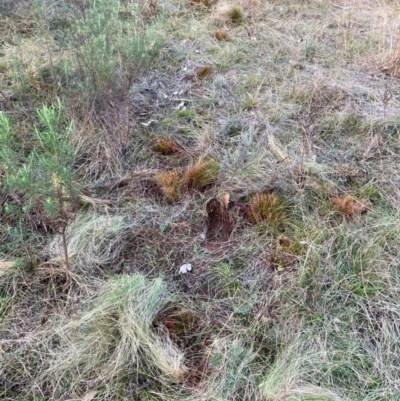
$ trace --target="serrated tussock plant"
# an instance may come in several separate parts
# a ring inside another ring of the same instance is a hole
[[[200,190],[213,183],[216,179],[220,170],[220,166],[218,162],[211,158],[205,157],[201,157],[198,161],[190,166],[189,167],[186,173],[186,182],[188,187]]]
[[[161,189],[167,201],[172,203],[177,199],[180,193],[181,179],[177,171],[170,171],[168,172],[162,172],[158,173],[155,177],[155,182]]]
[[[266,224],[273,227],[279,227],[283,225],[287,219],[287,202],[282,198],[274,193],[267,194],[258,194],[254,196],[250,203],[248,207],[248,213],[250,221],[256,224]]]

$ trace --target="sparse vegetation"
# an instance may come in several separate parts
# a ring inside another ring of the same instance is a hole
[[[398,2],[386,0],[378,2],[276,1],[154,0],[2,0],[0,6],[0,288],[0,399],[7,401],[279,401],[283,400],[388,401],[400,399],[400,347],[399,242],[400,232],[399,157],[400,151]]]

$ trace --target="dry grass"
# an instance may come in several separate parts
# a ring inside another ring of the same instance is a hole
[[[7,400],[78,400],[96,392],[95,399],[128,401],[317,400],[395,400],[400,391],[398,335],[400,325],[399,266],[400,164],[398,101],[398,33],[397,2],[340,1],[272,2],[241,0],[233,3],[171,0],[161,3],[144,0],[138,32],[149,27],[161,33],[166,43],[156,63],[130,83],[128,109],[125,94],[100,95],[85,105],[77,93],[39,78],[52,60],[77,76],[69,76],[69,82],[80,82],[61,40],[62,27],[51,12],[46,14],[48,49],[42,36],[29,37],[36,32],[11,16],[0,20],[10,34],[0,43],[0,77],[8,98],[0,101],[21,141],[21,158],[29,152],[32,117],[36,104],[60,95],[76,128],[74,178],[80,185],[81,206],[68,230],[68,248],[71,255],[71,279],[68,287],[60,270],[59,238],[39,225],[21,242],[18,230],[10,230],[13,217],[0,212],[0,257],[17,263],[0,265],[0,398]],[[0,184],[0,204],[24,201]],[[121,2],[120,17],[129,22],[131,2]],[[73,1],[77,13],[86,12],[89,2]],[[20,53],[21,76],[11,60]],[[192,271],[181,275],[180,267],[189,262]],[[32,87],[17,98],[23,82]],[[36,270],[24,257],[27,253],[35,260]]]
[[[364,204],[358,201],[353,197],[349,195],[340,197],[336,196],[331,197],[330,200],[333,206],[342,214],[349,216],[366,212],[367,208]]]
[[[206,157],[201,157],[197,162],[188,167],[185,178],[186,185],[190,188],[201,190],[213,183],[216,179],[218,175],[220,168],[219,164],[214,160],[210,158]]]
[[[213,37],[219,41],[229,41],[232,39],[231,36],[227,30],[219,29],[221,30],[218,30],[213,33]]]
[[[201,6],[210,7],[216,3],[217,3],[218,0],[190,0],[190,4],[196,6]]]
[[[211,75],[213,71],[213,69],[211,65],[206,65],[199,68],[199,69],[195,71],[195,74],[197,78],[202,79]]]
[[[217,22],[221,24],[240,24],[245,21],[245,17],[243,9],[240,5],[230,4],[218,4],[214,11],[213,19]]]
[[[172,140],[168,138],[161,138],[157,140],[156,140],[153,146],[154,151],[158,152],[162,155],[171,155],[175,153],[178,153],[181,149],[177,143]]]
[[[400,74],[400,43],[398,43],[394,50],[394,51],[387,63],[386,62],[384,66],[382,66],[382,72],[390,76],[395,78],[399,78]]]
[[[287,206],[286,202],[277,195],[273,193],[268,194],[259,194],[253,197],[250,202],[248,207],[248,211],[249,219],[253,222],[257,224],[266,224],[273,227],[277,227],[281,226],[287,222]]]
[[[177,171],[172,171],[168,172],[161,172],[156,175],[154,179],[157,185],[160,186],[163,193],[167,201],[172,203],[176,201],[180,194],[181,181],[181,177]]]

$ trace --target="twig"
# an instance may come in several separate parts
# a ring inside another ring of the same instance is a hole
[[[0,94],[2,95],[5,100],[8,105],[10,101],[8,97],[7,99],[7,97],[2,90],[0,90]]]
[[[351,7],[347,7],[341,6],[337,4],[333,4],[333,6],[341,9],[346,10],[351,9]]]

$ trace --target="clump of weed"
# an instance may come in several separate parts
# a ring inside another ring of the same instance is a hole
[[[283,199],[274,193],[270,193],[268,194],[256,194],[250,202],[248,209],[248,213],[250,221],[256,224],[266,224],[273,227],[278,227],[282,225],[287,219],[287,202]]]
[[[258,102],[255,96],[251,94],[248,94],[246,98],[244,100],[242,106],[244,110],[249,111],[254,109],[257,108],[258,104]]]
[[[245,17],[243,9],[241,6],[232,4],[226,4],[224,5],[220,5],[222,6],[217,9],[217,20],[219,20],[222,22],[230,24],[240,24],[244,22],[245,21]]]
[[[221,29],[215,31],[212,36],[217,40],[220,41],[228,41],[232,39],[228,31],[223,29]]]
[[[153,150],[162,155],[169,155],[177,153],[181,150],[179,146],[172,140],[168,138],[160,138],[155,142],[153,146]]]
[[[205,65],[196,70],[195,74],[197,78],[202,79],[207,77],[211,75],[213,70],[212,65],[208,64],[206,65]]]
[[[28,97],[33,94],[44,98],[59,93],[64,80],[62,72],[66,57],[56,54],[54,41],[50,41],[45,38],[36,37],[32,38],[21,39],[17,47],[8,45],[4,47],[2,68],[6,78],[11,82],[12,86],[10,87],[15,97],[19,99]],[[53,86],[56,80],[59,82],[58,87]]]
[[[156,377],[165,384],[181,382],[187,370],[183,364],[183,353],[164,335],[153,330],[153,322],[165,309],[171,298],[164,283],[159,279],[149,282],[141,275],[136,274],[132,276],[122,276],[104,285],[100,294],[89,309],[84,311],[79,318],[60,328],[57,333],[61,342],[48,370],[43,374],[59,379],[53,381],[55,398],[60,399],[68,392],[70,398],[82,399],[87,381],[100,386],[105,382],[122,380],[122,370],[132,377],[143,374],[147,377]],[[64,388],[68,382],[68,390]],[[95,350],[92,344],[96,344]]]
[[[184,119],[188,120],[189,121],[193,119],[194,119],[195,115],[195,111],[194,110],[186,109],[182,109],[177,112],[178,117]]]
[[[202,157],[193,165],[189,166],[188,170],[186,174],[186,185],[190,188],[201,190],[215,181],[218,175],[220,168],[219,163],[212,159],[206,157]]]
[[[68,254],[74,267],[83,268],[90,266],[104,267],[116,264],[121,257],[125,243],[132,239],[132,233],[137,229],[137,222],[128,215],[118,215],[112,216],[88,213],[77,214],[75,219],[68,227],[66,235],[68,241],[67,246]],[[52,263],[57,262],[62,255],[62,248],[63,244],[61,236],[56,235],[48,245],[45,250],[47,255]]]
[[[334,206],[337,211],[344,215],[348,216],[352,216],[356,214],[360,214],[365,213],[367,209],[365,205],[350,195],[339,197],[341,196],[332,196],[330,199],[331,204]]]
[[[257,384],[254,378],[252,369],[260,368],[255,364],[256,358],[256,354],[252,348],[239,339],[234,339],[216,338],[210,346],[210,357],[209,362],[210,374],[203,384],[204,390],[211,400],[211,394],[217,399],[255,400],[260,399],[258,393]]]
[[[174,171],[170,171],[168,172],[161,172],[156,175],[155,180],[156,184],[160,187],[167,201],[173,203],[178,197],[180,193],[181,181],[178,172]]]
[[[239,295],[242,288],[240,278],[238,272],[233,269],[230,263],[225,262],[221,262],[216,264],[212,267],[212,285],[217,297],[234,297]]]

